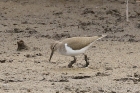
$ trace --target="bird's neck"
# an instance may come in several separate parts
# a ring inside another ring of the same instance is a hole
[[[58,51],[60,47],[62,43],[62,42],[57,41],[56,48]]]

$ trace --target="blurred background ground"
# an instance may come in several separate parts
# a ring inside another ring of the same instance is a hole
[[[3,93],[70,93],[140,93],[140,64],[139,60],[140,52],[140,42],[140,3],[136,3],[135,0],[129,0],[129,22],[126,22],[126,4],[125,0],[0,0],[0,67],[0,92]],[[65,57],[56,53],[54,55],[51,62],[47,62],[50,54],[50,43],[56,40],[62,40],[66,38],[77,36],[90,36],[99,35],[101,34],[107,34],[107,37],[95,43],[87,52],[90,59],[90,64],[88,68],[81,68],[84,63],[83,55],[77,56],[78,60],[76,64],[74,64],[74,68],[69,69],[67,66],[72,59],[71,57]],[[22,40],[31,48],[29,50],[21,51],[17,51],[17,41]]]

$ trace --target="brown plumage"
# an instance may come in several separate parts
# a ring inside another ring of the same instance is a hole
[[[68,43],[66,44],[74,50],[78,50],[81,49],[85,47],[99,38],[99,36],[96,36],[92,37],[76,37],[68,38],[62,41],[63,44]]]

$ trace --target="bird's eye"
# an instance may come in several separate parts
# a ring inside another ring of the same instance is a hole
[[[55,48],[56,47],[52,47],[53,51]]]

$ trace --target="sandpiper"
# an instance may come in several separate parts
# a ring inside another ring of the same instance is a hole
[[[85,55],[85,52],[90,46],[92,46],[93,43],[98,40],[102,38],[108,36],[106,35],[99,35],[101,36],[86,37],[75,37],[64,39],[64,40],[60,42],[61,41],[55,41],[55,42],[51,44],[50,49],[51,47],[51,53],[49,61],[50,62],[53,55],[56,50],[62,55],[69,56],[73,57],[75,59],[69,63],[68,66],[70,69],[75,62],[76,62],[76,57],[74,56],[81,54],[83,54],[84,56],[84,60],[85,58],[86,63],[84,67],[86,67],[90,64],[89,63],[86,53]]]

